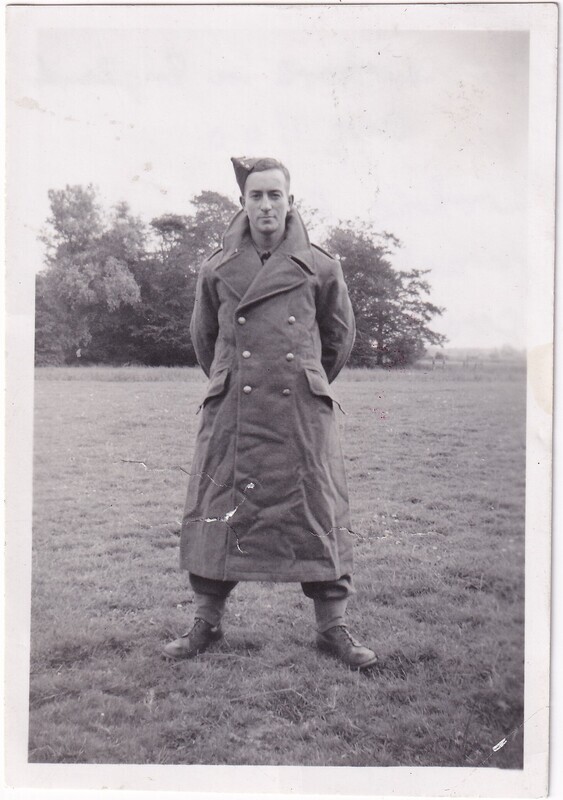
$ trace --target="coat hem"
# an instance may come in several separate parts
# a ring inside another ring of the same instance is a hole
[[[339,570],[318,570],[296,571],[288,576],[273,572],[249,572],[242,570],[231,569],[225,572],[209,574],[208,570],[202,570],[182,564],[180,569],[194,573],[208,579],[224,581],[238,581],[284,583],[320,582],[337,580],[344,574],[353,574],[353,565],[342,566]]]

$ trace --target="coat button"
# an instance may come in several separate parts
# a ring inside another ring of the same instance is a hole
[[[295,357],[293,353],[290,352],[286,354],[286,359],[287,361],[291,361],[294,360]]]
[[[290,317],[289,315],[288,322],[289,324],[293,324],[297,321],[296,320],[295,316],[291,315]]]
[[[237,321],[239,325],[244,325],[246,322],[246,317],[242,316],[238,317]]]
[[[291,394],[291,390],[289,388],[285,388],[282,390],[282,394],[286,396],[290,395]]]
[[[250,351],[246,350],[245,349],[242,353],[242,357],[246,359],[250,358],[251,355]]]
[[[243,388],[243,392],[246,394],[250,394],[252,390],[252,387],[249,385],[245,385]]]

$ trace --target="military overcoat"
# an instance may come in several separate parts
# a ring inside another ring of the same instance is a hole
[[[202,264],[190,329],[198,360],[209,380],[202,404],[181,535],[181,566],[200,576],[224,580],[307,581],[333,580],[352,571],[352,546],[346,478],[336,416],[338,401],[329,385],[346,362],[353,344],[355,331],[353,312],[339,262],[311,243],[297,211],[288,213],[285,238],[263,265],[252,242],[246,215],[242,210],[234,218],[224,236],[223,247]]]

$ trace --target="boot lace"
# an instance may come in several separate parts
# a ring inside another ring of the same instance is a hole
[[[360,644],[350,633],[346,625],[339,625],[335,627],[335,633],[342,642],[345,643],[349,642],[354,646],[360,646]]]

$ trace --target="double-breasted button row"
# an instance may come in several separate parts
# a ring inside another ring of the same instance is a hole
[[[242,356],[245,360],[251,357],[251,353],[249,350],[246,350],[242,351]],[[293,353],[290,352],[285,355],[287,361],[290,362],[294,360],[295,356]]]
[[[243,393],[248,395],[253,391],[253,387],[247,384],[242,389]],[[239,325],[243,325],[247,322],[246,317],[241,315],[237,318],[237,322]],[[288,352],[285,357],[288,362],[294,361],[295,357],[294,353]],[[248,350],[244,350],[241,355],[245,359],[251,358],[251,352]],[[291,389],[287,388],[283,388],[281,393],[285,396],[291,395]],[[296,320],[295,316],[291,315],[288,318],[288,324],[294,324]]]
[[[242,392],[246,394],[250,394],[253,390],[251,386],[249,385],[244,385]],[[288,388],[284,388],[282,391],[282,395],[287,396],[291,395],[291,390]]]
[[[238,325],[243,325],[247,322],[246,317],[241,315],[237,319]],[[290,315],[287,320],[289,324],[293,324],[297,321],[294,315]]]

